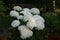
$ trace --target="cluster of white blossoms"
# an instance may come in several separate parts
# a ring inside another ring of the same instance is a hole
[[[29,8],[22,8],[20,6],[14,6],[12,11],[10,11],[10,16],[13,17],[17,18],[15,20],[12,21],[11,26],[15,28],[15,27],[18,27],[18,29],[21,35],[20,36],[22,39],[25,39],[31,37],[33,35],[33,31],[31,31],[34,28],[38,30],[43,30],[45,28],[44,22],[45,23],[45,20],[43,19],[44,18],[39,15],[40,14],[40,12],[38,8],[31,8],[30,10]],[[25,22],[25,25],[22,22]],[[24,14],[22,15],[22,14]],[[21,22],[21,21],[23,21]]]

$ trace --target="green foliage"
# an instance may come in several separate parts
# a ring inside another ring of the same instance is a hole
[[[57,14],[51,13],[45,13],[47,14],[43,14],[43,18],[44,16],[46,23],[45,21],[46,27],[54,28],[52,29],[60,27],[59,26],[59,19]]]
[[[13,18],[10,17],[9,14],[10,9],[7,7],[3,5],[0,5],[0,29],[5,28],[11,27],[10,26],[10,24]]]
[[[3,11],[4,10],[4,6],[2,5],[0,5],[0,11]]]
[[[60,13],[58,13],[59,25],[60,23]]]

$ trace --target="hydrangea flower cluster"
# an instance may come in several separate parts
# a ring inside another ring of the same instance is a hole
[[[22,8],[19,6],[14,6],[12,11],[10,11],[10,15],[11,17],[15,17],[16,19],[12,21],[11,26],[15,28],[16,27],[18,27],[18,29],[21,35],[19,36],[23,39],[25,39],[31,37],[33,35],[33,31],[30,31],[34,28],[38,30],[43,30],[45,27],[44,22],[46,21],[43,19],[44,18],[39,15],[40,13],[39,9],[37,8],[30,8],[32,9],[26,8]],[[21,24],[23,23],[21,21],[25,22],[25,24]]]

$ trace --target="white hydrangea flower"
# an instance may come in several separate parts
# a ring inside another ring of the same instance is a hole
[[[37,24],[36,29],[41,30],[43,30],[45,27],[44,23],[43,23],[39,21],[37,21]]]
[[[22,10],[30,12],[30,9],[29,8],[25,8]]]
[[[23,18],[22,14],[21,16],[20,14],[17,18],[19,21],[19,19],[22,20]]]
[[[21,11],[23,9],[19,6],[14,6],[13,9],[19,11]]]
[[[11,25],[12,27],[16,27],[20,25],[20,21],[19,20],[16,20],[12,21]]]
[[[18,17],[19,15],[19,13],[13,10],[10,12],[10,16],[13,17]]]
[[[20,30],[21,36],[19,36],[23,39],[25,39],[31,37],[33,34],[34,33],[25,26],[26,25],[22,25],[18,27],[18,30]]]
[[[21,31],[21,36],[19,36],[23,39],[25,39],[30,37],[34,34],[33,33],[32,31],[28,29],[25,29]]]
[[[44,18],[39,15],[34,15],[33,17],[36,21],[40,21],[44,23],[46,21],[43,19]]]
[[[35,15],[40,14],[40,12],[38,8],[33,8],[30,10],[32,14],[37,14]]]
[[[29,17],[33,16],[30,12],[26,11],[22,11],[20,12],[24,14],[23,22],[24,20],[25,22],[28,21]]]
[[[43,19],[44,18],[39,15],[34,15],[33,17],[36,21],[36,26],[37,24],[36,29],[41,30],[43,30],[45,27],[44,22],[46,21]]]
[[[32,29],[37,26],[36,23],[35,19],[32,17],[30,17],[28,22],[27,23],[27,27],[31,29]]]

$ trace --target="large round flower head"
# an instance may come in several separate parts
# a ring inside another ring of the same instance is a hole
[[[33,8],[30,10],[32,14],[37,14],[35,15],[40,14],[40,12],[38,8]]]
[[[13,10],[10,12],[10,16],[13,17],[18,17],[19,15],[19,13]]]
[[[27,23],[27,27],[31,29],[34,29],[32,28],[36,27],[36,22],[34,18],[32,17],[30,17],[28,22]]]
[[[23,9],[19,6],[14,6],[13,9],[19,11],[21,11]]]
[[[33,16],[30,12],[26,11],[22,11],[20,12],[24,14],[23,22],[24,20],[25,22],[28,21],[29,17]]]
[[[19,20],[16,20],[12,21],[11,25],[12,27],[16,27],[20,25],[20,21]]]
[[[26,29],[22,31],[21,32],[21,36],[19,36],[23,39],[25,39],[30,37],[34,34],[33,33],[31,30],[27,29]]]
[[[21,16],[20,14],[17,18],[19,21],[19,19],[22,20],[23,18],[22,14]]]
[[[25,8],[22,10],[30,12],[30,9],[29,8]]]
[[[34,15],[33,17],[36,21],[40,21],[44,23],[46,21],[43,19],[44,18],[39,15]]]
[[[18,27],[18,30],[20,30],[21,36],[19,36],[23,39],[29,38],[29,37],[33,35],[33,32],[26,27],[25,25],[22,25]]]
[[[24,29],[20,31],[21,35],[20,37],[23,39],[25,39],[31,37],[33,34],[33,32],[27,28],[25,29]]]
[[[45,27],[44,23],[43,23],[39,21],[37,21],[37,24],[36,29],[41,30],[43,30]]]

